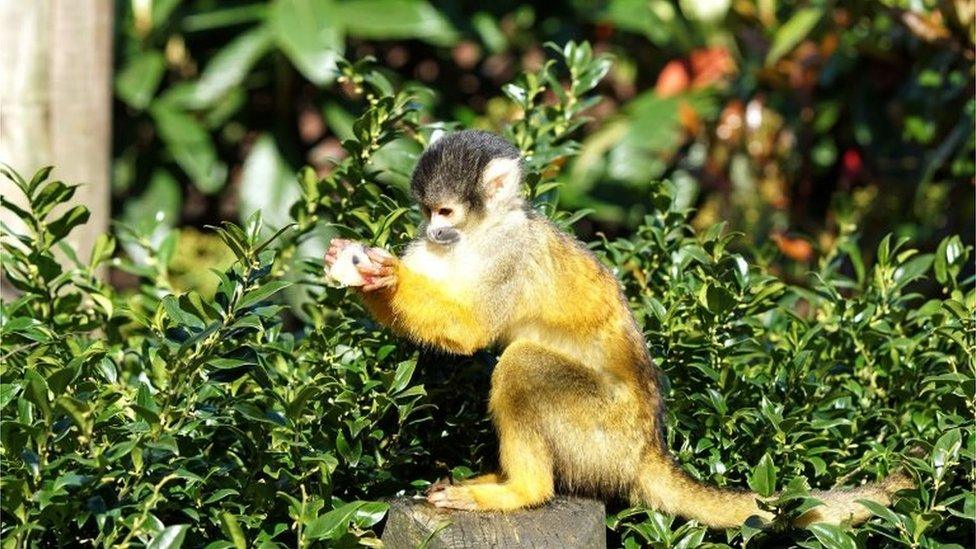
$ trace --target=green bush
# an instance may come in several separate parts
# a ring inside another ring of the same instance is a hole
[[[324,179],[302,170],[289,224],[268,229],[257,214],[241,226],[228,222],[212,229],[235,254],[232,267],[213,273],[218,286],[212,298],[174,291],[169,268],[178,233],[155,240],[136,230],[118,230],[119,239],[142,257],[137,262],[115,253],[115,238],[101,238],[90,258],[77,258],[63,238],[88,217],[83,207],[51,214],[75,189],[40,172],[29,181],[5,169],[30,206],[2,205],[25,221],[28,235],[3,229],[3,275],[21,293],[2,305],[0,393],[3,545],[14,547],[80,544],[165,547],[330,546],[375,545],[390,495],[412,492],[446,473],[458,477],[493,468],[494,442],[484,405],[493,357],[485,352],[469,358],[438,355],[394,338],[372,322],[347,291],[325,286],[319,257],[308,257],[309,246],[334,231],[397,250],[414,234],[418,217],[387,161],[406,166],[429,138],[433,126],[421,124],[412,90],[396,90],[369,59],[340,65],[341,79],[368,105],[342,146],[350,153]],[[974,534],[974,301],[973,279],[963,274],[972,250],[957,237],[946,238],[935,254],[917,254],[903,242],[883,240],[873,265],[865,265],[852,232],[802,285],[789,285],[768,274],[769,256],[744,257],[728,248],[733,237],[719,225],[696,235],[670,183],[659,183],[648,197],[653,208],[632,238],[592,243],[593,250],[618,276],[668,382],[668,441],[684,467],[697,477],[725,486],[750,486],[763,495],[783,492],[769,503],[787,515],[806,502],[805,490],[879,479],[896,468],[905,468],[919,485],[855,530],[818,526],[805,530],[744,526],[719,533],[647,509],[614,507],[608,523],[612,543],[628,547],[758,543],[835,547],[967,544]],[[584,213],[559,210],[558,168],[578,149],[572,137],[609,62],[584,45],[568,44],[559,59],[505,87],[525,115],[505,131],[528,158],[527,188],[536,206],[569,230]],[[108,267],[129,270],[142,283],[126,294],[99,281],[98,273]],[[924,282],[937,297],[925,298],[915,290]]]

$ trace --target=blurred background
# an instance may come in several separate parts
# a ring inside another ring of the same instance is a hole
[[[148,233],[178,227],[180,238],[171,269],[180,285],[198,287],[205,266],[224,267],[233,257],[217,237],[200,229],[221,220],[239,220],[259,208],[270,224],[282,224],[299,193],[294,174],[305,164],[324,175],[344,152],[341,146],[363,104],[350,85],[336,82],[335,59],[374,56],[396,86],[422,85],[423,119],[494,130],[521,116],[501,88],[524,70],[537,69],[546,59],[544,44],[586,39],[616,61],[598,90],[603,95],[580,134],[581,154],[559,169],[562,208],[590,211],[575,227],[584,239],[629,234],[650,208],[649,189],[665,178],[677,185],[682,203],[696,207],[693,225],[704,228],[719,220],[744,236],[739,243],[765,252],[775,273],[798,278],[846,232],[858,231],[866,258],[886,232],[911,237],[922,250],[933,249],[943,236],[957,232],[971,245],[974,237],[974,3],[962,0],[893,0],[848,2],[761,0],[643,0],[520,2],[435,2],[400,0],[124,0],[98,3],[112,41],[110,118],[111,152],[106,183],[111,219]],[[405,139],[385,145],[378,161],[385,184],[405,186],[418,151],[413,141]],[[50,48],[71,47],[64,34]]]

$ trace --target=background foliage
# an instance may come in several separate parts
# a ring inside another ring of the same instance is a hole
[[[410,0],[292,0],[219,2],[215,0],[118,1],[115,212],[126,223],[151,223],[159,211],[165,225],[200,227],[217,219],[241,222],[260,206],[270,222],[281,225],[296,194],[290,175],[306,164],[324,177],[347,152],[340,144],[351,137],[351,122],[363,112],[353,86],[336,80],[336,57],[376,56],[386,80],[407,87],[422,83],[429,91],[416,97],[421,118],[499,130],[520,117],[520,105],[504,94],[503,86],[523,72],[537,70],[545,60],[543,44],[588,38],[597,52],[613,54],[614,64],[597,90],[603,99],[578,135],[582,151],[557,173],[565,207],[593,209],[577,228],[584,236],[632,234],[649,210],[648,190],[663,177],[674,182],[680,204],[697,208],[690,222],[701,230],[722,219],[746,236],[742,243],[779,249],[776,271],[797,281],[821,258],[833,254],[846,227],[857,224],[863,254],[870,259],[882,237],[891,231],[930,251],[949,234],[973,235],[974,128],[973,69],[976,15],[969,1],[863,2],[613,0],[604,2],[433,2]],[[404,186],[417,145],[402,139],[379,154],[384,182]]]
[[[27,221],[27,236],[4,229],[2,274],[23,294],[0,309],[0,450],[3,462],[0,528],[5,546],[86,543],[133,546],[376,545],[389,495],[411,492],[448,473],[460,477],[494,467],[495,443],[484,407],[493,354],[462,358],[421,351],[376,327],[348,292],[323,285],[321,256],[326,239],[338,233],[398,250],[414,233],[418,216],[404,192],[409,170],[433,131],[453,124],[499,129],[521,148],[529,161],[527,191],[537,208],[584,238],[619,278],[669,384],[668,440],[683,466],[701,479],[769,494],[784,519],[808,504],[805,490],[875,480],[902,466],[919,484],[861,528],[757,529],[754,524],[720,533],[649,510],[612,503],[608,534],[613,546],[693,547],[702,543],[844,547],[968,545],[974,534],[974,294],[972,268],[972,19],[961,3],[912,8],[894,3],[833,4],[612,2],[595,7],[573,3],[531,7],[498,2],[487,8],[380,0],[244,2],[174,1],[120,2],[115,230],[88,258],[75,258],[62,239],[88,216],[83,207],[52,213],[74,190],[43,172],[28,180],[5,170],[29,199],[30,209],[2,204]],[[571,44],[543,51],[542,42],[592,35],[596,46]],[[94,276],[105,266],[113,271],[113,286]]]

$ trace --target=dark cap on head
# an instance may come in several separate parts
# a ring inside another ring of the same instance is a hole
[[[482,173],[491,160],[498,158],[520,158],[519,150],[505,139],[490,132],[478,130],[466,130],[446,135],[428,147],[421,156],[412,176],[411,189],[416,199],[422,204],[435,205],[445,201],[460,200],[466,203],[471,209],[482,209],[484,205],[484,195],[481,186]]]

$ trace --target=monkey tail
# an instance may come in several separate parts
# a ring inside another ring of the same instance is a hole
[[[641,479],[638,499],[649,506],[667,513],[679,515],[717,529],[739,526],[748,518],[755,515],[767,520],[774,518],[771,513],[761,510],[757,504],[758,494],[747,490],[721,488],[703,483],[691,477],[669,456],[660,456],[646,465]],[[808,511],[795,520],[794,524],[801,527],[812,523],[823,522],[836,524],[845,523],[855,524],[868,519],[871,515],[870,511],[856,500],[869,500],[887,506],[891,504],[891,495],[898,490],[915,487],[910,478],[899,472],[881,482],[867,484],[854,488],[823,491],[811,491],[811,495],[824,503]]]

